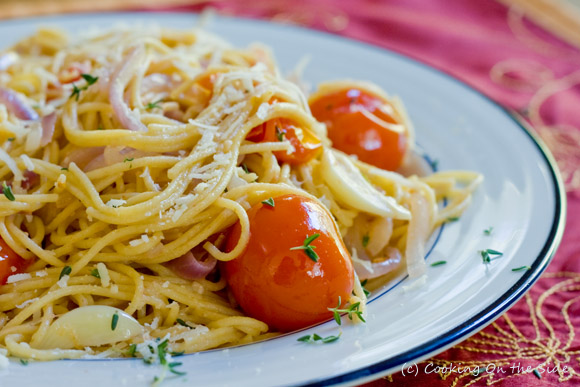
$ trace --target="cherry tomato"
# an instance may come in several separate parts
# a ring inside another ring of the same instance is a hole
[[[26,261],[18,255],[8,246],[4,240],[0,238],[0,285],[5,284],[8,277],[12,275],[23,271],[26,266]]]
[[[333,143],[333,147],[346,153],[355,155],[362,161],[386,170],[395,170],[400,167],[408,145],[408,135],[406,130],[396,130],[403,128],[401,118],[394,108],[388,101],[355,88],[349,88],[321,96],[310,101],[310,107],[313,115],[317,120],[326,124],[328,131],[328,136]]]
[[[311,199],[295,195],[287,195],[274,198],[274,206],[261,203],[254,206],[248,211],[250,222],[250,239],[247,248],[240,256],[224,264],[222,268],[229,286],[236,300],[248,315],[263,321],[272,327],[281,331],[289,331],[301,328],[332,318],[333,314],[327,309],[336,307],[340,296],[343,305],[352,292],[354,281],[352,264],[348,252],[328,211]],[[238,222],[233,228],[227,240],[226,249],[231,251],[239,239],[241,228]],[[312,247],[318,258],[315,262],[304,249],[291,249],[304,245],[308,238],[316,234],[320,234],[307,245]]]
[[[255,128],[248,134],[247,139],[254,142],[272,142],[281,141],[285,139],[289,141],[294,148],[293,152],[288,154],[286,151],[275,151],[274,153],[279,162],[297,165],[308,162],[319,154],[322,150],[322,146],[320,141],[316,136],[305,130],[301,130],[289,120],[281,118],[270,120]],[[301,138],[299,138],[299,132],[301,132]]]

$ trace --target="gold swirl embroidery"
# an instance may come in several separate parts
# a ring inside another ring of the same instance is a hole
[[[551,69],[533,60],[512,58],[496,63],[491,69],[489,75],[491,80],[497,84],[516,92],[527,93],[533,93],[527,107],[519,113],[528,118],[532,126],[544,141],[555,157],[568,192],[580,192],[580,128],[565,124],[549,124],[544,121],[541,112],[541,108],[548,99],[575,86],[580,84],[580,71],[576,71],[560,78],[555,78]],[[507,23],[516,38],[535,51],[543,55],[559,56],[564,61],[575,63],[580,62],[580,56],[577,50],[570,47],[562,47],[556,46],[538,37],[526,27],[523,14],[517,8],[513,7],[509,9]]]
[[[525,294],[525,303],[529,314],[528,327],[533,328],[531,333],[523,334],[524,327],[521,321],[516,325],[510,316],[513,312],[506,313],[484,330],[454,347],[454,349],[478,354],[478,360],[445,359],[438,357],[420,363],[438,366],[444,371],[438,373],[442,380],[452,377],[450,386],[469,386],[479,382],[491,385],[513,378],[531,374],[535,377],[545,377],[546,373],[557,374],[559,382],[565,382],[574,377],[580,377],[580,350],[573,347],[577,332],[570,316],[570,308],[575,304],[580,302],[580,273],[561,272],[544,274],[539,284],[547,282],[553,284],[535,299],[529,294]],[[560,301],[565,299],[558,319],[548,318],[544,313],[548,308],[552,308]],[[481,371],[477,376],[472,370],[479,368],[490,370],[492,364],[494,372]],[[458,369],[465,368],[464,372],[459,373],[451,370],[453,365]],[[527,360],[526,366],[514,367]],[[525,369],[530,362],[534,364],[533,368]],[[562,324],[566,327],[567,332],[563,331]],[[543,369],[544,373],[538,371]],[[555,329],[556,324],[559,328]]]

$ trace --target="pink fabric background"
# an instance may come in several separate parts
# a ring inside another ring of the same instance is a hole
[[[265,0],[243,1],[225,0],[169,10],[198,11],[210,5],[222,13],[294,23],[343,35],[402,53],[443,70],[479,90],[499,103],[524,115],[547,142],[562,168],[568,191],[568,219],[563,241],[547,272],[525,297],[495,323],[465,342],[437,356],[427,363],[442,364],[446,361],[458,365],[487,365],[494,362],[503,366],[504,372],[487,373],[476,377],[468,373],[425,373],[425,364],[419,365],[419,376],[404,376],[400,373],[371,383],[370,386],[397,385],[421,386],[432,385],[475,385],[528,386],[557,384],[580,385],[580,339],[576,335],[580,322],[580,278],[580,223],[576,215],[580,212],[580,87],[580,51],[566,44],[524,19],[518,12],[492,0],[375,0],[343,1],[337,0],[295,1]],[[517,365],[549,368],[552,372],[543,371],[541,380],[530,371],[522,372]]]

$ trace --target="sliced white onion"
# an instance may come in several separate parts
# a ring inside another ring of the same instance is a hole
[[[25,97],[21,94],[13,90],[5,88],[0,87],[0,104],[4,104],[9,112],[11,112],[18,118],[22,120],[38,120],[39,118],[38,114],[27,104]]]
[[[114,111],[119,121],[126,129],[134,131],[147,131],[147,127],[135,115],[124,100],[123,95],[126,87],[135,73],[135,68],[144,60],[145,54],[144,46],[140,45],[132,49],[127,56],[119,66],[116,71],[110,82],[109,94],[109,98]]]
[[[375,278],[386,274],[399,268],[402,262],[402,256],[399,250],[393,247],[387,247],[385,250],[385,256],[371,261],[359,258],[353,249],[352,259],[354,268],[358,276],[362,280]]]
[[[184,255],[169,262],[168,267],[178,275],[184,279],[193,280],[205,278],[216,266],[217,260],[210,256],[204,261],[197,259],[191,251],[190,251]]]
[[[378,256],[388,243],[390,241],[393,229],[393,222],[391,218],[385,218],[377,217],[370,225],[368,243],[366,249],[370,254],[372,256]]]
[[[45,146],[51,142],[53,138],[55,130],[56,118],[56,112],[55,112],[43,117],[41,122],[42,130],[42,135],[40,145]]]
[[[427,201],[420,193],[412,193],[410,199],[410,208],[412,217],[409,223],[405,253],[405,257],[407,265],[407,270],[410,278],[417,278],[426,273],[426,264],[424,259],[425,251],[425,244],[430,228],[430,209]]]
[[[321,162],[321,167],[322,177],[338,201],[357,210],[378,216],[405,220],[410,218],[410,214],[408,210],[397,203],[395,199],[385,195],[380,192],[365,179],[359,170],[352,161],[346,154],[330,148],[325,148],[323,154]]]

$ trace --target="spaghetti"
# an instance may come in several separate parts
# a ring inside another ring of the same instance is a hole
[[[283,78],[267,48],[257,44],[240,50],[203,31],[119,29],[73,40],[61,31],[42,29],[0,55],[0,181],[5,182],[0,203],[0,235],[6,246],[25,263],[11,266],[6,284],[0,286],[0,346],[13,356],[43,360],[92,356],[111,357],[145,352],[143,345],[152,339],[166,339],[173,351],[189,353],[213,348],[253,342],[275,335],[266,323],[244,315],[228,292],[228,283],[215,267],[215,261],[227,262],[241,256],[250,239],[248,210],[261,202],[286,195],[297,195],[317,202],[331,213],[349,250],[358,276],[380,282],[383,274],[399,268],[416,277],[424,274],[423,246],[434,227],[463,212],[482,176],[464,170],[408,177],[373,166],[332,149],[325,126],[312,116],[306,96],[297,85]],[[250,142],[256,129],[278,120],[293,123],[294,137],[280,137]],[[319,93],[352,86],[391,102],[377,87],[361,82],[334,83],[321,87]],[[400,102],[392,99],[409,139],[405,164],[413,160],[412,130]],[[291,158],[310,137],[318,141],[309,160],[301,163]],[[237,222],[242,233],[232,249],[224,249],[227,230]],[[363,311],[366,298],[357,280],[349,303],[359,303]],[[107,327],[106,332],[84,327],[91,321]],[[447,197],[448,205],[442,209],[437,203]]]

